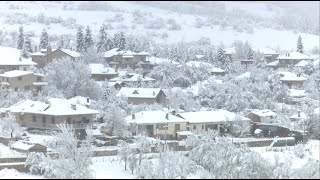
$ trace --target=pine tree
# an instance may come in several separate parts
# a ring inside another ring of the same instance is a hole
[[[120,33],[115,33],[113,39],[113,44],[115,48],[120,48],[120,37],[121,37]]]
[[[97,46],[97,52],[102,52],[106,50],[104,49],[107,39],[107,35],[106,28],[105,24],[103,24],[100,29],[99,32],[99,36]]]
[[[218,66],[223,67],[225,67],[227,62],[226,61],[226,57],[224,53],[223,47],[221,45],[218,49],[217,54],[217,60]]]
[[[18,49],[22,50],[24,46],[24,37],[23,28],[22,25],[19,29],[18,41],[17,44],[18,44],[17,47]]]
[[[23,48],[25,48],[27,52],[32,53],[33,52],[30,38],[27,36],[26,35],[25,47]]]
[[[58,49],[60,49],[64,48],[64,40],[62,36],[61,36],[58,43]]]
[[[121,50],[125,50],[126,45],[126,41],[125,36],[123,32],[120,33],[119,42],[119,49]]]
[[[299,35],[297,43],[297,52],[302,53],[303,53],[303,45],[301,36]]]
[[[107,39],[107,41],[105,45],[105,50],[107,50],[107,51],[113,48],[113,44],[111,39]]]
[[[48,48],[49,44],[49,36],[46,30],[44,28],[40,38],[40,42],[39,47],[41,49],[39,50],[44,49]]]
[[[247,59],[249,60],[253,60],[253,52],[251,48],[249,48],[249,51],[247,55]]]
[[[93,44],[93,42],[90,28],[89,27],[88,25],[86,29],[86,34],[84,40],[84,51],[87,52],[88,48],[92,46]]]
[[[84,40],[82,30],[82,28],[78,28],[77,36],[76,45],[76,51],[79,52],[83,52],[84,50]]]
[[[29,54],[25,46],[24,46],[21,51],[21,56],[24,58],[29,58]]]

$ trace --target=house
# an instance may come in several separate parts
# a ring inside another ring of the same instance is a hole
[[[227,48],[223,49],[224,53],[225,56],[231,60],[235,59],[234,58],[234,56],[236,53],[235,47],[230,47],[232,48]]]
[[[8,71],[17,70],[25,71],[30,67],[35,65],[37,64],[30,59],[32,58],[25,58],[21,56],[21,50],[15,48],[7,47],[0,47],[0,73],[3,73]]]
[[[204,55],[199,54],[195,55],[195,57],[197,60],[198,61],[204,61],[205,59],[205,55]]]
[[[146,77],[146,76],[134,73],[126,73],[125,75],[121,75],[117,77],[113,78],[108,81],[113,82],[115,82],[128,84],[129,83],[137,85],[141,85],[141,82],[145,82],[146,83],[151,82],[155,82],[156,80],[152,78]]]
[[[251,135],[256,136],[258,131],[262,132],[257,134],[260,134],[260,137],[277,137],[275,136],[284,137],[288,137],[290,132],[290,129],[279,125],[266,123],[254,123],[253,121],[251,128],[250,133],[251,131]]]
[[[275,59],[278,61],[273,62],[272,66],[273,65],[274,65],[278,67],[288,67],[290,65],[295,65],[299,63],[299,62],[303,60],[307,60],[307,61],[311,59],[311,57],[301,53],[297,52],[292,52],[290,53],[285,53],[285,54],[280,56]]]
[[[95,102],[88,97],[76,96],[74,97],[69,99],[68,101],[73,103],[75,104],[79,104],[83,106],[90,107],[92,103],[93,102]]]
[[[282,72],[278,72],[275,74],[280,75],[280,81],[281,81],[283,85],[287,85],[290,89],[292,86],[303,87],[304,83],[308,78],[307,78],[303,76],[299,73],[295,73],[280,71]]]
[[[279,58],[279,53],[278,53],[272,49],[268,48],[262,48],[260,49],[256,49],[256,51],[257,51],[264,54],[264,58],[266,62],[266,63],[270,63],[276,61],[277,59],[278,56]]]
[[[253,110],[246,115],[247,119],[248,118],[253,122],[267,123],[271,123],[275,122],[276,118],[277,118],[277,114],[274,112],[268,109],[261,110],[257,109],[255,110]]]
[[[224,76],[226,74],[226,70],[220,69],[222,68],[213,67],[211,71],[211,75],[220,76]]]
[[[195,134],[200,134],[207,131],[208,129],[217,130],[219,134],[220,133],[224,133],[228,132],[233,133],[234,131],[234,124],[238,124],[242,127],[243,127],[244,132],[249,132],[250,128],[250,121],[248,118],[236,115],[237,114],[224,110],[217,110],[215,111],[209,111],[189,112],[181,113],[177,114],[177,116],[182,118],[189,122],[187,131],[188,130]]]
[[[69,100],[57,98],[52,98],[45,102],[26,100],[22,101],[8,108],[6,108],[7,112],[13,113],[15,115],[17,123],[24,127],[40,129],[58,129],[57,124],[65,123],[70,124],[73,128],[78,129],[85,129],[88,125],[92,125],[93,119],[96,113],[98,115],[98,111],[93,110],[86,107],[73,102],[73,100]]]
[[[14,71],[10,71],[3,73],[5,74],[0,74],[0,86],[5,86],[8,88],[14,89],[16,91],[19,89],[27,90],[31,90],[35,94],[42,90],[42,87],[48,85],[48,83],[43,80],[44,75],[34,73],[30,71],[12,70]]]
[[[82,56],[78,52],[66,49],[60,49],[52,50],[52,48],[48,48],[47,51],[36,52],[36,53],[31,54],[32,60],[33,62],[37,63],[37,67],[38,67],[42,68],[55,59],[60,59],[69,57],[72,61],[73,60],[80,58]]]
[[[187,129],[187,121],[181,118],[166,112],[162,111],[140,111],[142,112],[135,113],[125,118],[128,123],[130,124],[131,130],[133,135],[137,135],[140,133],[144,134],[151,137],[159,137],[162,139],[177,139],[177,132],[184,131]]]
[[[104,81],[109,80],[118,76],[119,72],[118,74],[117,69],[116,69],[109,67],[104,66],[106,65],[93,63],[91,64],[89,64],[89,65],[91,72],[92,78],[96,81]]]
[[[291,89],[288,90],[289,102],[292,104],[298,104],[302,102],[306,97],[306,93],[305,90]]]
[[[9,147],[12,149],[22,153],[26,153],[29,154],[31,152],[41,152],[45,154],[46,152],[47,154],[47,147],[43,145],[36,143],[32,143],[24,141],[18,141],[14,143]]]
[[[148,60],[149,53],[145,52],[141,52],[137,53],[130,51],[125,51],[121,50],[118,48],[114,48],[104,53],[104,58],[107,63],[112,67],[115,66],[119,68],[120,69],[126,68],[128,67],[134,70],[140,67],[143,68],[144,74],[148,73],[153,68],[153,64]],[[140,63],[140,64],[137,63],[141,62]]]
[[[126,97],[128,102],[128,103],[137,105],[138,104],[155,104],[153,103],[164,104],[165,102],[166,96],[162,89],[158,88],[132,88],[122,87],[116,96],[121,97]]]

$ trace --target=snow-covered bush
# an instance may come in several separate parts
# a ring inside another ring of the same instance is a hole
[[[169,25],[168,29],[171,30],[181,30],[181,26],[179,24],[178,25],[174,19],[170,18],[167,22],[168,26]]]
[[[294,146],[294,153],[297,157],[302,158],[305,156],[304,148],[303,144],[300,143]]]
[[[164,22],[163,18],[160,17],[159,19],[159,17],[153,20],[151,20],[147,22],[146,23],[144,26],[144,28],[149,29],[160,29],[165,28],[165,20]]]
[[[5,116],[2,118],[0,118],[0,135],[2,136],[14,138],[20,138],[22,134],[22,130],[20,124],[18,124],[14,115],[10,114],[6,116]]]

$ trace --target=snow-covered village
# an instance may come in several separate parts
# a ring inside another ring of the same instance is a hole
[[[160,1],[156,2],[138,1],[24,1],[0,1],[0,179],[181,179],[320,179],[320,46],[319,31],[320,2],[234,1]]]

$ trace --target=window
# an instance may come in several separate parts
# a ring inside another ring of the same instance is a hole
[[[81,122],[84,123],[86,122],[86,117],[82,117],[82,118]]]
[[[19,75],[18,80],[22,80],[22,76],[20,76]]]
[[[46,121],[46,117],[44,115],[42,118],[42,123],[44,123],[45,125]]]
[[[193,125],[193,130],[196,130],[196,125]]]
[[[175,130],[180,130],[180,124],[175,124]]]
[[[40,82],[41,81],[41,77],[39,76],[37,76],[37,82]]]
[[[204,125],[202,125],[202,129],[204,129]]]
[[[32,121],[35,122],[36,122],[36,116],[34,114],[32,117]]]
[[[23,68],[24,71],[27,71],[27,68]]]
[[[52,124],[55,124],[55,117],[52,117],[51,120]]]

